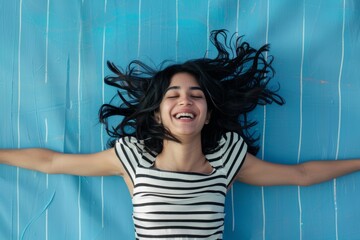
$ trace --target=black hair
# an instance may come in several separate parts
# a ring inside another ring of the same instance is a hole
[[[216,30],[211,32],[211,41],[217,51],[217,56],[213,58],[204,57],[197,59],[192,59],[182,63],[174,63],[156,70],[140,61],[132,61],[124,72],[110,62],[106,64],[115,75],[105,77],[106,84],[119,88],[117,96],[122,102],[116,105],[112,102],[108,104],[103,104],[99,112],[100,122],[104,123],[107,133],[111,136],[108,146],[113,146],[117,139],[126,136],[133,136],[143,141],[146,149],[159,154],[162,150],[163,139],[180,142],[171,133],[155,120],[154,113],[158,110],[163,97],[170,83],[171,79],[176,73],[185,72],[194,76],[203,90],[207,100],[208,108],[211,113],[210,122],[203,127],[202,134],[202,150],[204,154],[212,153],[216,148],[223,134],[230,131],[236,132],[241,135],[247,144],[249,153],[256,154],[259,148],[255,142],[259,139],[249,130],[256,125],[256,121],[249,121],[248,114],[258,105],[266,105],[274,102],[280,105],[284,104],[283,98],[276,93],[278,89],[272,90],[267,86],[274,73],[272,65],[273,56],[266,57],[265,53],[269,51],[269,45],[265,45],[258,49],[254,49],[246,42],[242,42],[242,37],[235,37],[234,33],[228,41],[226,30]],[[109,119],[114,116],[122,116],[123,120],[113,126]]]

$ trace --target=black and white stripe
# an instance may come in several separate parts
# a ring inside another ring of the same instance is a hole
[[[141,142],[132,137],[126,137],[119,140],[116,145],[116,152],[134,185],[133,201],[133,217],[137,239],[222,239],[224,224],[224,204],[227,190],[240,168],[246,155],[246,145],[243,140],[238,134],[229,132],[221,140],[219,149],[215,152],[205,156],[213,167],[213,172],[209,174],[163,171],[152,167],[155,160],[156,154],[145,152]]]

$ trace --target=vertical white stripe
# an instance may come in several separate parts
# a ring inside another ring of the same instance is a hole
[[[304,64],[305,48],[305,28],[306,24],[305,7],[305,0],[303,2],[302,34],[301,58],[300,69],[300,86],[299,113],[299,133],[298,148],[297,161],[298,165],[300,163],[302,146],[303,120],[303,68]],[[298,199],[299,217],[299,239],[302,240],[303,230],[302,209],[301,192],[301,188],[299,185],[297,188]]]
[[[141,40],[141,10],[142,2],[143,1],[139,0],[138,13],[138,42],[137,55],[139,58],[140,54]]]
[[[264,188],[262,185],[261,190],[261,195],[262,211],[262,220],[263,224],[262,237],[264,240],[266,237],[266,218],[265,201],[265,197]]]
[[[80,28],[78,38],[78,69],[77,84],[77,88],[78,114],[78,151],[80,154],[81,150],[81,101],[82,97],[81,86],[81,50],[82,32],[82,21],[80,18]]]
[[[206,21],[207,29],[206,34],[207,34],[206,38],[207,36],[206,52],[206,56],[207,58],[209,53],[209,49],[210,39],[209,41],[210,35],[210,25],[209,27],[210,23],[210,0],[208,0],[207,9],[207,17]]]
[[[300,73],[300,88],[299,113],[300,117],[299,122],[300,120],[299,127],[299,140],[297,160],[297,163],[300,163],[301,154],[302,142],[302,137],[303,117],[303,68],[304,64],[305,48],[305,27],[306,23],[305,14],[305,0],[303,2],[303,10],[302,29],[302,41],[301,54]]]
[[[102,48],[102,77],[101,75],[102,83],[102,104],[104,104],[105,100],[105,86],[104,82],[105,74],[105,53],[106,33],[106,25],[105,23],[103,29]],[[104,228],[104,178],[105,177],[101,176],[101,216],[102,228]],[[101,150],[104,150],[104,136],[103,138],[104,133],[104,129],[102,125],[101,124],[100,134],[101,144]],[[105,0],[104,7],[104,14],[106,15],[107,4],[107,0]]]
[[[21,140],[20,135],[20,119],[21,99],[21,47],[22,27],[22,0],[20,0],[19,19],[19,26],[18,45],[18,99],[17,118],[17,134],[18,138],[17,147],[20,148],[20,144]]]
[[[80,17],[79,22],[80,20],[80,26],[78,38],[78,72],[77,85],[78,109],[78,151],[80,154],[81,150],[81,97],[82,99],[81,92],[81,53],[82,33],[82,20]],[[81,216],[81,177],[78,177],[78,217],[79,223],[78,221],[79,232],[79,236],[78,236],[80,240],[82,239],[82,235]]]
[[[47,0],[47,11],[46,24],[46,28],[45,45],[45,83],[47,83],[48,79],[48,43],[49,27],[49,10],[50,0]]]
[[[270,0],[267,0],[267,6],[266,21],[266,38],[265,40],[267,45],[268,43],[269,27],[270,7]],[[266,59],[267,57],[267,51],[266,53]]]
[[[262,142],[262,155],[261,157],[264,161],[265,157],[265,149],[266,129],[266,121],[267,111],[266,104],[263,108],[263,123]],[[261,190],[262,204],[263,224],[263,240],[267,239],[266,238],[266,214],[265,199],[265,195],[264,188],[262,185]],[[266,28],[265,43],[268,44],[269,26],[270,3],[269,0],[267,0],[266,19]],[[268,55],[267,51],[265,54],[265,59],[267,62]]]
[[[20,0],[19,7],[19,26],[18,47],[18,98],[17,119],[17,134],[18,138],[17,147],[20,148],[21,146],[20,124],[20,120],[21,98],[21,48],[22,26],[22,0]],[[17,214],[17,239],[21,238],[20,237],[20,199],[19,178],[20,170],[18,166],[16,169],[16,198],[17,204],[16,202]]]
[[[179,21],[178,4],[178,0],[176,0],[175,13],[176,20],[175,23],[176,24],[175,31],[175,40],[176,44],[175,49],[176,47],[175,51],[176,50],[175,56],[175,60],[178,61],[178,54],[179,40],[178,35]]]
[[[234,195],[234,189],[232,184],[231,191],[232,189],[231,193],[232,215],[232,230],[234,233],[235,229],[235,216]],[[239,18],[239,10],[240,0],[237,1],[236,14],[236,24],[235,35],[237,40],[238,34],[239,28],[238,30],[239,24],[238,26]],[[236,47],[238,47],[237,44]]]
[[[239,18],[240,4],[240,0],[237,0],[236,15],[236,37],[238,36],[239,32]]]
[[[338,124],[337,143],[335,160],[338,160],[339,155],[340,139],[341,132],[342,114],[342,94],[341,87],[342,77],[343,67],[345,47],[344,35],[345,35],[345,17],[346,0],[343,0],[342,24],[341,47],[341,59],[339,72],[338,83],[338,96],[339,100],[338,115],[339,113],[338,120]],[[337,182],[336,177],[333,181],[334,187],[333,185],[334,193],[334,199],[335,221],[335,226],[336,240],[338,240],[338,215],[337,194]]]
[[[342,96],[341,85],[343,68],[344,56],[344,45],[345,25],[345,10],[346,0],[343,0],[343,16],[342,23],[341,48],[341,57],[339,73],[338,80],[338,91],[339,105],[338,109],[339,113],[338,126],[337,140],[336,155],[335,159],[338,160],[339,151],[340,139],[341,128],[342,104]]]
[[[342,96],[341,85],[343,69],[344,56],[345,48],[344,44],[345,44],[344,36],[345,34],[345,14],[346,0],[343,0],[343,7],[342,26],[341,45],[341,57],[339,73],[338,80],[338,91],[339,105],[338,109],[339,113],[338,126],[337,140],[336,157],[335,159],[338,160],[339,151],[340,141],[341,128],[342,104]]]
[[[263,109],[263,124],[262,141],[262,156],[261,156],[264,161],[265,155],[265,143],[266,125],[266,104]],[[266,28],[265,41],[266,45],[268,42],[269,24],[269,0],[267,0],[267,7],[266,24]],[[265,53],[265,58],[266,62],[268,58],[268,54],[266,51]]]

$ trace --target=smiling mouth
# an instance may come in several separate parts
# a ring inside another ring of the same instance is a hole
[[[178,119],[194,119],[194,114],[190,113],[179,113],[175,115],[175,118]]]

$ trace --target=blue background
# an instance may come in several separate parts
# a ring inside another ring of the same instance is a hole
[[[102,103],[109,101],[116,90],[103,85],[102,78],[109,73],[104,64],[108,59],[123,67],[131,60],[139,59],[156,66],[166,59],[177,61],[209,55],[214,56],[215,52],[208,39],[211,30],[225,28],[231,33],[237,32],[256,48],[270,42],[276,73],[273,87],[281,86],[280,94],[288,101],[283,107],[276,106],[258,107],[251,117],[259,121],[255,129],[259,135],[261,148],[258,156],[273,162],[294,164],[314,159],[330,159],[337,160],[359,157],[360,85],[360,2],[355,0],[303,1],[268,0],[134,0],[105,1],[1,0],[0,5],[0,148],[45,147],[60,151],[75,153],[95,152],[104,149],[107,138],[97,119],[98,110]],[[120,177],[83,177],[47,174],[1,165],[0,170],[0,239],[133,239],[134,233],[131,215],[131,200],[125,185]],[[225,239],[285,239],[360,239],[359,220],[360,174],[356,173],[335,180],[309,187],[286,186],[282,187],[255,187],[236,183],[227,196]]]

